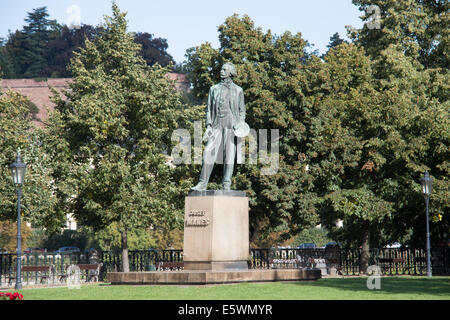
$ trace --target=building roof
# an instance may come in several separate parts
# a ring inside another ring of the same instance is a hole
[[[17,91],[29,98],[30,101],[38,107],[39,111],[36,115],[37,120],[34,121],[37,126],[43,126],[48,117],[47,107],[50,111],[53,110],[54,105],[50,100],[51,93],[50,88],[51,86],[60,92],[68,88],[68,84],[72,81],[72,78],[50,78],[44,81],[37,81],[33,79],[5,79],[1,80],[2,91],[9,89]],[[175,86],[177,90],[184,91],[189,91],[190,85],[185,75],[176,73],[168,73],[168,79],[175,81]]]
[[[50,100],[51,92],[49,87],[53,87],[59,91],[68,88],[68,83],[73,80],[69,78],[61,78],[57,79],[49,79],[46,81],[37,81],[33,79],[4,79],[1,84],[3,91],[9,89],[20,92],[21,94],[25,96],[38,107],[39,111],[35,117],[41,121],[35,121],[36,125],[42,126],[44,122],[48,119],[48,113],[47,108],[52,111],[54,104]]]

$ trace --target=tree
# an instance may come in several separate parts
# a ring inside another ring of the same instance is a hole
[[[16,153],[19,149],[23,160],[28,165],[22,192],[21,212],[25,221],[29,222],[34,226],[42,226],[51,232],[59,229],[65,223],[65,215],[55,214],[56,199],[52,192],[49,164],[49,160],[43,152],[41,134],[33,125],[29,107],[29,99],[14,91],[8,91],[4,93],[0,92],[0,220],[17,221],[17,197],[10,173],[9,165],[14,162]]]
[[[47,76],[54,78],[59,77],[65,77],[69,78],[73,76],[67,68],[74,51],[78,51],[84,45],[85,38],[92,40],[99,32],[98,28],[88,25],[83,24],[78,28],[70,28],[65,25],[60,27],[57,36],[48,43],[48,52],[46,54],[49,66]]]
[[[363,248],[363,272],[367,266],[368,249],[370,241],[379,246],[404,238],[418,221],[421,225],[425,222],[417,208],[423,207],[420,191],[419,180],[421,174],[430,167],[436,175],[436,199],[443,199],[448,191],[445,174],[447,151],[444,146],[448,144],[448,119],[445,105],[427,94],[431,78],[415,68],[413,59],[391,47],[374,60],[367,56],[364,49],[355,45],[343,44],[329,51],[325,58],[325,77],[321,86],[323,95],[320,100],[320,112],[316,118],[315,133],[310,134],[315,138],[315,145],[311,146],[313,150],[322,150],[315,159],[328,158],[331,153],[334,157],[320,165],[327,174],[320,184],[316,178],[316,187],[320,186],[325,198],[323,210],[329,223],[337,218],[344,219],[344,229],[337,231],[341,240]],[[389,79],[377,79],[380,63],[388,67],[390,74]],[[443,214],[447,209],[448,204],[435,202],[434,214]],[[345,154],[349,155],[348,159],[342,158]],[[448,234],[448,230],[438,237]]]
[[[267,168],[267,164],[250,164],[248,160],[245,165],[236,166],[233,181],[233,188],[246,191],[250,199],[250,220],[251,242],[261,244],[271,231],[280,232],[280,241],[298,233],[302,229],[317,224],[319,216],[315,205],[318,198],[312,190],[311,177],[308,173],[303,162],[306,136],[303,118],[309,111],[310,96],[309,79],[311,73],[306,66],[310,64],[321,64],[319,59],[306,53],[307,42],[301,38],[301,34],[293,34],[286,32],[279,36],[273,35],[270,30],[265,33],[260,28],[256,28],[252,20],[247,16],[241,17],[234,15],[227,18],[219,28],[220,49],[214,49],[208,42],[187,51],[187,62],[188,75],[193,87],[193,94],[198,99],[205,99],[210,86],[219,81],[219,71],[224,62],[229,61],[235,64],[239,74],[234,81],[244,89],[247,114],[246,121],[253,129],[279,129],[279,165],[275,174],[264,174],[263,168]],[[214,181],[215,170],[212,175]],[[218,186],[211,184],[213,188]]]
[[[3,38],[0,38],[0,77],[3,78],[14,78],[15,73],[14,66],[14,61],[12,57],[4,45],[5,41]]]
[[[1,56],[2,66],[2,76],[6,78],[19,78],[23,77],[22,67],[19,63],[19,58],[23,53],[25,45],[25,38],[23,34],[18,30],[13,33],[9,33],[8,39],[2,47],[0,52]]]
[[[319,206],[322,213],[323,224],[333,231],[333,223],[337,218],[344,219],[344,229],[337,235],[332,233],[335,239],[348,245],[363,246],[361,271],[365,272],[368,262],[370,229],[392,213],[392,203],[385,200],[381,185],[385,182],[380,177],[382,173],[373,164],[379,165],[384,154],[377,153],[378,147],[390,145],[390,142],[380,135],[380,126],[392,124],[381,117],[383,107],[380,103],[381,97],[374,88],[371,62],[362,49],[352,44],[343,43],[338,46],[330,49],[324,57],[325,62],[319,68],[317,72],[321,75],[315,88],[315,105],[312,110],[314,115],[306,131],[308,136],[306,157],[314,180],[314,190],[321,199]],[[349,230],[354,231],[349,235]]]
[[[347,43],[344,39],[340,38],[340,37],[339,33],[335,32],[330,38],[330,41],[326,48],[330,49],[336,47],[341,44],[343,43]]]
[[[139,54],[141,46],[135,43],[133,35],[127,32],[127,24],[124,13],[113,3],[113,16],[106,16],[100,34],[91,41],[86,39],[84,48],[75,53],[69,68],[75,79],[66,93],[67,101],[55,94],[55,111],[51,118],[47,133],[47,148],[55,162],[54,175],[61,201],[74,215],[79,224],[91,227],[96,231],[115,224],[120,232],[124,271],[128,271],[128,237],[130,230],[141,229],[154,225],[179,226],[182,221],[184,202],[179,195],[186,192],[192,183],[189,179],[181,180],[181,169],[169,167],[165,154],[170,150],[172,132],[190,111],[183,109],[173,83],[165,77],[168,70],[157,65],[150,67]]]
[[[5,46],[7,52],[4,54],[15,64],[14,71],[8,74],[20,78],[26,78],[47,77],[49,72],[48,49],[49,42],[57,36],[60,27],[55,20],[51,20],[47,19],[49,15],[46,7],[39,7],[30,12],[25,20],[28,24],[24,26],[22,31],[18,31],[10,34]]]
[[[361,30],[350,30],[350,36],[366,49],[367,53],[375,58],[381,50],[385,49],[391,45],[398,45],[400,51],[404,52],[406,56],[411,57],[419,62],[427,68],[446,68],[449,63],[449,54],[448,50],[450,39],[448,31],[449,24],[447,15],[448,9],[448,2],[444,0],[420,0],[416,1],[410,0],[352,0],[353,4],[357,5],[361,11],[365,11],[371,6],[376,6],[377,12],[366,12],[362,19],[367,22],[371,20],[375,14],[379,14],[380,20],[380,28],[370,28],[366,23]]]
[[[9,221],[0,221],[0,248],[9,252],[12,253],[16,252],[17,244],[17,223]],[[30,228],[25,224],[21,224],[21,234],[23,244],[28,244],[28,239],[31,233]]]
[[[142,57],[147,63],[148,65],[152,66],[156,63],[163,67],[166,67],[170,65],[175,63],[171,55],[167,52],[168,46],[167,40],[162,38],[154,38],[154,35],[146,32],[137,32],[135,35],[134,41],[142,46],[140,53]]]
[[[313,227],[314,228],[305,229],[300,232],[295,238],[295,242],[293,244],[294,247],[296,247],[303,243],[315,243],[317,247],[321,247],[325,246],[328,242],[332,242],[333,240],[328,236],[328,232],[326,229]]]
[[[391,99],[386,102],[387,106],[397,100],[396,105],[388,113],[398,115],[397,106],[401,106],[402,127],[398,127],[400,136],[404,139],[400,145],[398,140],[392,154],[396,154],[395,164],[404,162],[402,167],[390,172],[397,177],[391,187],[396,189],[395,196],[390,198],[397,203],[396,212],[391,223],[386,223],[385,233],[395,238],[404,240],[415,246],[423,246],[425,239],[424,201],[418,194],[418,182],[424,171],[429,170],[435,179],[435,189],[431,199],[432,207],[431,235],[433,244],[448,238],[449,220],[447,199],[449,187],[448,178],[449,171],[447,146],[449,142],[447,111],[449,106],[448,85],[449,78],[448,65],[448,51],[449,35],[444,26],[448,24],[445,13],[449,5],[444,1],[352,1],[364,11],[370,4],[378,6],[381,19],[380,29],[371,29],[366,25],[360,30],[350,30],[349,35],[357,45],[363,47],[372,61],[373,77],[377,80],[374,87]],[[370,13],[362,18],[365,22],[370,19]]]

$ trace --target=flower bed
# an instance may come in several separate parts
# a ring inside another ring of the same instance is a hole
[[[0,292],[0,300],[23,300],[23,295],[18,293],[18,292],[13,293],[9,292]]]

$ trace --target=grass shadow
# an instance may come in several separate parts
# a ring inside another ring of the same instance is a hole
[[[374,290],[374,292],[393,294],[418,295],[432,295],[443,298],[450,299],[450,277],[434,277],[430,278],[426,277],[386,277],[380,276],[380,282],[381,286],[380,290]],[[353,292],[358,291],[362,291],[367,292],[368,289],[367,284],[368,277],[351,277],[347,278],[322,278],[313,283],[308,284],[315,287],[326,287],[344,290],[348,290]]]

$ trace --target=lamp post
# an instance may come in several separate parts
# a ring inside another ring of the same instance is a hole
[[[429,198],[431,194],[432,190],[432,178],[430,177],[428,172],[426,171],[423,178],[420,179],[422,187],[422,191],[425,197],[426,205],[426,238],[427,260],[427,276],[432,277],[431,266],[430,242],[429,221]]]
[[[16,190],[18,198],[17,221],[17,257],[16,276],[16,280],[15,289],[19,290],[22,289],[21,272],[21,257],[22,253],[21,246],[21,202],[21,188],[23,184],[26,170],[26,164],[21,161],[20,152],[19,150],[16,157],[16,161],[12,164],[10,166],[12,177]]]

